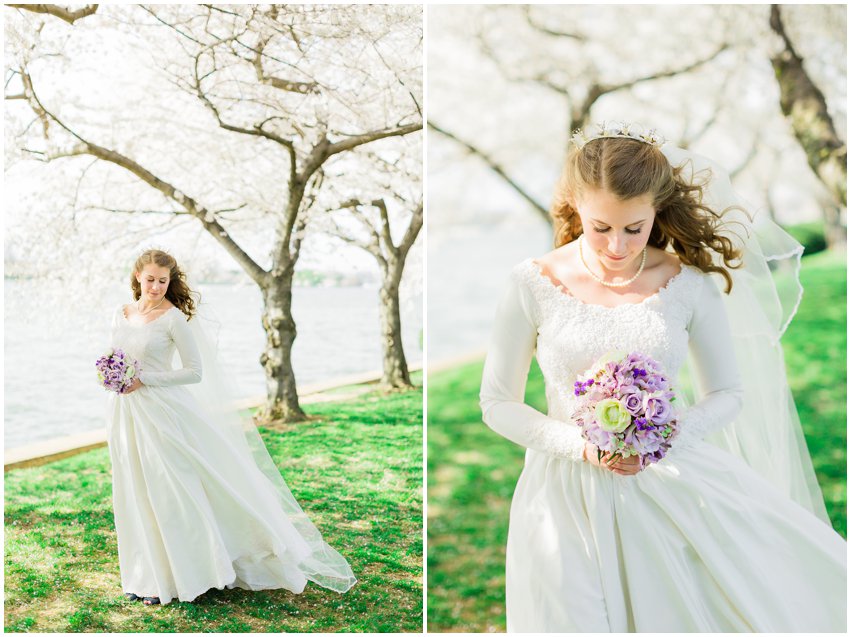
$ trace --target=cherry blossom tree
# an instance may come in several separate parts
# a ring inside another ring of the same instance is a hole
[[[349,179],[355,178],[350,190],[355,196],[340,203],[339,214],[327,216],[326,231],[350,244],[360,247],[374,257],[381,273],[381,286],[379,291],[381,334],[383,358],[381,383],[386,386],[399,388],[411,385],[402,339],[400,300],[400,286],[408,255],[422,229],[424,216],[421,182],[422,162],[422,144],[412,144],[410,137],[377,145],[380,151],[366,153],[369,162],[363,164],[370,167],[364,174],[350,174]],[[364,195],[355,195],[358,190],[364,191]]]
[[[303,420],[291,358],[297,331],[292,311],[293,275],[311,219],[340,207],[335,178],[339,165],[357,163],[359,149],[380,141],[421,131],[422,9],[416,6],[222,5],[93,5],[77,12],[50,5],[6,6],[7,37],[14,45],[6,76],[6,104],[26,107],[31,117],[7,107],[7,126],[11,121],[18,159],[76,162],[78,186],[94,174],[105,180],[123,180],[123,189],[103,189],[82,208],[111,213],[188,222],[214,240],[262,291],[266,346],[261,358],[267,381],[267,399],[258,420]]]

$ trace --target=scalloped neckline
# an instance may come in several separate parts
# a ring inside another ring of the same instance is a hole
[[[557,286],[552,279],[543,272],[539,263],[533,258],[529,258],[527,262],[540,282],[559,296],[572,300],[578,304],[584,306],[604,309],[605,310],[614,310],[624,307],[633,307],[642,306],[652,299],[660,298],[669,291],[672,286],[679,278],[683,276],[687,269],[687,265],[682,263],[678,272],[672,276],[655,292],[643,298],[641,301],[610,306],[594,303],[586,302],[570,293],[563,285]]]
[[[173,305],[155,319],[139,324],[135,324],[130,322],[129,318],[124,314],[125,306],[121,306],[121,315],[123,319],[128,326],[135,327],[143,327],[149,325],[158,321],[167,315],[172,310],[177,308]]]

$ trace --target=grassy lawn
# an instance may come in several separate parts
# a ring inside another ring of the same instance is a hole
[[[504,593],[504,567],[509,505],[523,463],[524,449],[491,432],[482,422],[477,399],[483,364],[476,363],[429,376],[428,451],[428,552],[429,593],[428,630],[435,632],[500,632],[505,630]],[[846,264],[844,256],[821,253],[805,258],[802,277],[805,293],[802,304],[783,340],[789,378],[833,526],[846,535]],[[539,409],[546,410],[542,374],[534,364],[527,389],[527,401]]]
[[[788,376],[816,472],[834,528],[847,537],[847,511],[846,470],[847,430],[846,388],[847,384],[846,299],[847,270],[844,255],[821,252],[804,258],[801,279],[805,291],[799,310],[782,339]]]
[[[274,430],[259,430],[295,496],[327,540],[347,558],[359,582],[343,596],[310,583],[299,596],[285,590],[249,591],[238,589],[209,591],[192,603],[174,601],[170,605],[149,607],[125,599],[121,588],[112,508],[110,461],[106,447],[38,467],[9,471],[5,476],[5,631],[10,632],[416,632],[422,631],[422,391],[383,393],[374,391],[350,401],[307,405],[312,421]],[[421,373],[416,373],[414,382],[421,384]]]

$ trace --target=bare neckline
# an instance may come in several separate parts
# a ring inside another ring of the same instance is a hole
[[[171,310],[176,309],[176,306],[172,306],[156,318],[149,321],[144,322],[140,324],[135,324],[131,322],[125,313],[126,306],[122,306],[121,310],[121,314],[125,322],[129,325],[135,327],[144,326],[152,324],[161,319],[168,314]]]
[[[528,261],[538,278],[549,288],[560,296],[572,299],[581,305],[612,310],[626,306],[641,306],[650,300],[660,296],[670,288],[675,281],[685,273],[686,269],[685,264],[681,263],[679,271],[668,279],[662,286],[653,293],[645,297],[641,301],[635,302],[629,302],[611,306],[600,304],[587,302],[573,295],[563,284],[557,285],[550,276],[545,273],[540,264],[535,259],[531,258]]]

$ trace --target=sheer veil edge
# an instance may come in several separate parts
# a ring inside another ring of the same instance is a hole
[[[342,593],[352,587],[357,581],[346,559],[324,541],[319,531],[296,501],[269,453],[255,425],[250,418],[243,418],[236,407],[235,384],[218,353],[218,334],[221,323],[217,320],[209,306],[199,302],[197,312],[188,323],[202,359],[202,379],[200,383],[187,386],[212,419],[212,424],[225,434],[237,454],[238,461],[248,469],[254,464],[265,476],[273,488],[281,507],[310,548],[312,552],[297,565],[308,579],[323,587]]]
[[[717,211],[726,211],[719,232],[729,237],[742,252],[742,267],[729,271],[734,281],[730,295],[724,294],[725,282],[720,276],[712,276],[722,293],[736,349],[736,359],[743,383],[744,403],[741,413],[732,423],[708,437],[708,441],[742,458],[755,470],[794,500],[830,525],[821,490],[818,484],[787,377],[781,339],[798,309],[803,293],[800,276],[803,247],[763,211],[747,212],[751,208],[733,189],[729,176],[719,165],[695,153],[671,146],[662,149],[672,166],[688,165],[696,179],[709,177],[704,190],[704,202]],[[696,366],[690,356],[684,371],[688,378],[685,385],[696,386]],[[716,265],[724,266],[719,255],[713,253]]]

